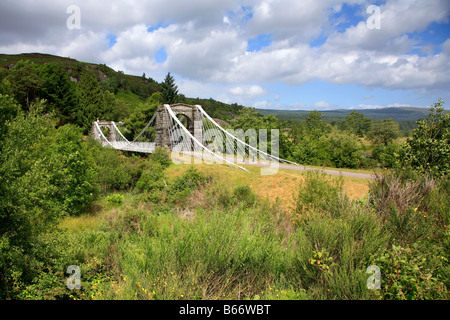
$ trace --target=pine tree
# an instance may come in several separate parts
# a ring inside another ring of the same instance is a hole
[[[171,104],[175,103],[178,97],[178,88],[176,84],[175,83],[175,79],[171,76],[169,71],[164,81],[161,85],[162,90],[161,91],[163,102],[167,104]]]

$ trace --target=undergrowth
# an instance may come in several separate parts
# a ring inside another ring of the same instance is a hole
[[[239,185],[230,187],[192,167],[176,178],[167,178],[164,166],[153,164],[143,169],[132,190],[106,194],[97,225],[68,233],[63,230],[47,235],[48,250],[53,249],[39,269],[30,285],[17,289],[19,299],[135,299],[143,300],[198,299],[329,299],[350,300],[373,299],[448,299],[449,273],[448,259],[450,246],[448,227],[449,221],[449,183],[421,177],[405,181],[406,177],[386,176],[373,182],[367,200],[352,201],[346,196],[343,181],[312,171],[304,172],[304,180],[295,196],[295,205],[289,210],[283,209],[280,205],[258,197],[248,185]],[[65,272],[69,265],[78,265],[81,270],[81,290],[69,290],[65,285],[68,276]],[[367,285],[369,275],[367,270],[370,265],[378,265],[381,275],[381,287],[371,291]],[[10,252],[9,260],[23,261],[20,252]],[[0,250],[7,250],[8,243],[1,243]]]

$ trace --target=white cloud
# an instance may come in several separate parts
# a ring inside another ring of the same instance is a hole
[[[229,92],[235,96],[241,97],[256,98],[261,96],[265,94],[265,90],[261,87],[257,85],[253,85],[251,86],[240,86],[234,87],[229,90]]]
[[[173,72],[187,96],[218,97],[231,102],[235,99],[239,102],[269,107],[278,106],[279,99],[258,101],[266,95],[267,84],[276,82],[296,87],[315,80],[338,84],[357,84],[372,88],[421,90],[423,93],[449,89],[450,75],[445,71],[450,69],[450,39],[445,42],[440,53],[435,55],[431,47],[423,48],[421,56],[409,52],[419,45],[412,33],[424,31],[430,24],[447,22],[450,14],[450,2],[446,0],[388,0],[381,7],[381,30],[367,29],[365,8],[370,0],[325,0],[321,1],[273,0],[176,1],[164,0],[143,1],[133,0],[114,0],[105,5],[104,1],[75,2],[71,0],[51,1],[16,0],[0,2],[0,53],[42,52],[68,56],[84,61],[104,63],[118,70],[137,75],[145,74],[161,82],[164,73]],[[361,10],[361,21],[342,31],[335,28],[337,23],[331,15],[344,11],[344,2]],[[66,26],[66,7],[76,3],[81,9],[81,30],[68,30]],[[262,34],[272,34],[272,43],[259,52],[247,52],[247,40]],[[167,59],[163,64],[155,61],[155,53],[162,48],[167,52]],[[311,47],[309,42],[321,35],[326,35],[325,43],[319,47]],[[311,106],[292,104],[286,107],[330,107],[321,102]],[[114,33],[117,43],[110,49],[107,37]],[[158,27],[149,33],[149,26]]]

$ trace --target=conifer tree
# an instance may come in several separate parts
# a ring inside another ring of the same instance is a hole
[[[79,85],[79,108],[77,114],[77,124],[84,129],[85,134],[89,131],[92,123],[98,118],[102,118],[106,113],[106,105],[105,98],[101,90],[98,79],[93,70],[87,70],[82,73]],[[106,118],[101,120],[107,120]]]
[[[171,104],[175,103],[178,97],[178,88],[176,84],[175,85],[175,80],[171,75],[169,71],[164,81],[161,85],[162,90],[161,91],[163,103],[170,104]]]

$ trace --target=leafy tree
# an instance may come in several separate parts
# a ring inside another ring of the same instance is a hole
[[[445,114],[443,106],[444,102],[441,99],[430,107],[430,113],[428,118],[418,122],[418,128],[414,130],[412,139],[408,139],[403,146],[400,158],[401,164],[423,173],[428,173],[435,177],[448,176],[450,169],[450,113]]]
[[[329,146],[329,151],[328,149],[329,158],[336,168],[358,168],[362,161],[363,157],[363,147],[358,141],[357,137],[340,132],[334,132],[328,136]]]
[[[148,103],[139,105],[133,113],[131,114],[129,118],[125,120],[126,128],[126,132],[123,133],[126,138],[131,141],[142,131],[151,119],[156,111],[160,103],[158,101],[158,95],[153,94]]]
[[[42,87],[43,81],[39,76],[36,68],[31,62],[27,60],[28,61],[19,61],[11,70],[9,74],[6,78],[9,82],[11,92],[15,97],[20,104],[27,109],[29,108],[31,103],[36,99],[39,91]]]
[[[95,173],[82,144],[80,129],[72,125],[61,127],[57,130],[54,126],[54,119],[40,114],[40,110],[32,104],[28,114],[19,113],[2,124],[6,129],[0,139],[0,298],[15,296],[22,285],[29,284],[33,281],[44,264],[51,250],[43,249],[48,247],[45,236],[51,232],[55,232],[57,224],[63,216],[69,213],[75,214],[87,206],[95,196],[93,188]],[[8,101],[0,95],[2,110],[18,110],[12,100]]]
[[[347,115],[345,120],[343,124],[344,128],[344,129],[348,130],[353,133],[359,135],[357,136],[362,137],[369,131],[371,123],[371,120],[369,119],[364,118],[364,115],[356,111],[352,111],[351,113]]]
[[[367,134],[367,138],[375,143],[381,143],[386,146],[400,135],[399,124],[394,121],[393,119],[389,118],[389,119],[378,121],[373,122],[370,130]]]
[[[178,88],[176,84],[175,85],[175,80],[171,75],[169,71],[164,81],[161,85],[161,91],[163,103],[170,104],[171,104],[175,103],[178,96]]]
[[[331,128],[329,124],[325,123],[322,119],[322,114],[315,110],[311,111],[307,118],[305,122],[306,128],[311,135],[317,138],[326,134],[330,132]]]
[[[6,134],[8,122],[15,118],[18,114],[20,111],[20,106],[18,106],[13,98],[7,95],[4,95],[0,94],[0,141],[1,141],[4,134]]]

